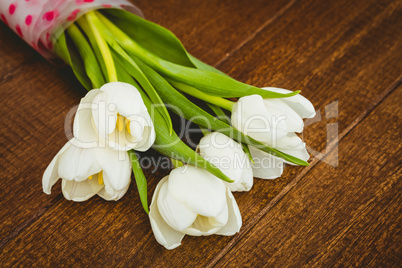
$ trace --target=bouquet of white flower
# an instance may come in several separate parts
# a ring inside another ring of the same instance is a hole
[[[68,200],[83,201],[97,194],[106,200],[119,200],[129,188],[132,169],[144,210],[148,213],[153,231],[158,242],[169,249],[177,247],[185,234],[201,236],[214,234],[232,235],[239,231],[242,222],[240,212],[231,191],[249,191],[253,184],[253,177],[272,179],[279,177],[283,171],[283,163],[306,166],[309,156],[302,141],[297,134],[303,131],[303,118],[312,118],[316,113],[311,103],[299,93],[277,88],[259,88],[239,82],[190,55],[176,37],[168,30],[142,18],[142,12],[127,0],[85,0],[17,1],[5,0],[0,3],[1,18],[34,48],[51,61],[58,58],[70,65],[79,81],[89,92],[82,98],[74,119],[73,130],[74,137],[56,155],[43,175],[43,191],[49,195],[52,187],[61,177],[63,194]],[[166,177],[161,180],[155,190],[149,212],[147,197],[147,182],[135,151],[145,152],[151,147],[160,153],[171,158],[176,168]],[[200,126],[205,134],[195,151],[183,142],[175,132],[168,109],[182,117]],[[198,99],[210,107],[208,111],[195,104],[189,97]]]

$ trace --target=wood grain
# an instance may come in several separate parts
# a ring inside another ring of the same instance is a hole
[[[400,128],[402,109],[398,100],[402,95],[402,86],[400,86],[341,141],[339,145],[339,167],[335,168],[321,162],[302,179],[297,187],[288,194],[261,219],[255,227],[248,233],[218,262],[217,266],[229,266],[236,267],[245,265],[249,266],[292,267],[296,266],[341,267],[399,267],[401,262],[401,238],[400,227],[402,211],[400,204],[402,188],[400,162],[401,157]],[[325,158],[338,158],[338,151],[332,151]]]
[[[162,25],[177,35],[188,51],[207,63],[213,65],[221,61],[240,47],[258,32],[286,10],[296,1],[294,0],[271,1],[261,0],[250,0],[246,1],[240,0],[226,1],[206,0],[184,0],[152,1],[141,0],[137,1],[133,1],[137,6],[143,10],[146,18],[157,23]]]
[[[248,252],[240,251],[237,246],[247,239],[245,246],[250,245],[253,256],[264,260],[264,253],[254,241],[262,241],[260,224],[266,227],[266,217],[285,200],[306,183],[305,172],[309,176],[317,170],[319,175],[335,181],[343,175],[340,169],[321,168],[324,164],[315,160],[310,168],[288,168],[280,179],[272,181],[256,180],[253,188],[249,193],[235,193],[243,218],[243,234],[233,237],[185,237],[182,247],[168,252],[155,241],[146,216],[143,212],[133,183],[124,199],[118,202],[106,202],[96,197],[82,204],[64,201],[57,186],[50,198],[41,192],[41,174],[53,156],[66,140],[63,129],[64,119],[69,110],[76,104],[84,92],[68,69],[56,70],[34,53],[31,59],[22,41],[15,37],[16,50],[3,41],[0,59],[5,67],[0,67],[0,74],[7,78],[0,82],[0,90],[6,97],[0,101],[0,111],[7,116],[2,119],[0,134],[3,182],[12,182],[0,188],[1,221],[0,236],[0,262],[5,266],[13,265],[22,266],[34,263],[38,266],[139,266],[161,265],[168,266],[202,266],[216,263],[229,265],[230,253],[235,252],[234,263],[246,265],[265,263],[243,262]],[[322,119],[307,126],[303,137],[312,149],[325,154],[336,145],[336,132],[327,133],[327,123],[337,123],[342,137],[348,138],[350,130],[358,128],[361,120],[377,106],[395,87],[402,73],[401,15],[401,7],[399,1],[251,1],[180,1],[135,1],[149,19],[159,23],[176,33],[191,53],[209,63],[214,64],[237,79],[260,86],[268,85],[302,90],[320,112]],[[365,262],[359,261],[359,252],[367,252],[362,245],[356,252],[344,250],[344,263],[394,263],[394,253],[385,250],[385,245],[397,245],[393,240],[387,241],[368,235],[378,225],[368,226],[366,218],[362,218],[359,225],[346,213],[352,230],[362,234],[362,241],[380,243],[385,255],[367,254]],[[283,251],[272,260],[272,264],[296,260],[304,261],[311,248],[293,244],[285,223],[274,232],[283,233]],[[381,223],[391,230],[399,231],[391,222],[396,221],[395,207],[387,208],[387,197],[379,192],[371,204],[380,210],[389,211],[381,217]],[[329,239],[334,250],[323,257],[315,259],[312,264],[331,266],[338,261],[332,254],[343,250],[336,240]],[[160,169],[155,173],[150,169],[146,172],[150,194],[158,182],[169,171]],[[303,228],[310,228],[313,236],[310,241],[325,244],[327,240],[318,229],[309,227],[309,220],[303,218]],[[345,225],[334,226],[325,222],[333,237],[342,236]],[[354,203],[367,205],[367,200],[358,192]],[[286,252],[301,252],[302,258],[290,258]],[[0,35],[6,38],[14,35],[3,27]],[[297,206],[286,215],[301,215]],[[311,190],[308,196],[315,202],[314,196],[320,194]],[[347,168],[348,172],[359,169],[351,163]],[[349,148],[341,146],[340,155],[348,152]],[[315,181],[313,189],[319,189],[321,181]],[[346,180],[337,187],[347,187],[350,182]],[[367,119],[363,123],[372,128],[376,128]],[[330,155],[325,160],[336,161],[335,157]],[[320,210],[314,211],[315,217],[320,218]],[[390,112],[383,112],[382,116],[388,116]],[[24,49],[22,57],[18,49]],[[327,138],[333,142],[327,145]],[[396,161],[389,159],[390,165]],[[310,190],[302,188],[302,193]]]
[[[0,231],[0,244],[4,243],[7,236],[16,228],[33,217],[41,208],[49,206],[55,199],[60,198],[55,195],[50,198],[43,194],[41,187],[41,177],[46,166],[46,162],[50,161],[53,153],[49,148],[62,146],[66,140],[64,132],[64,119],[69,110],[75,106],[79,96],[78,92],[70,89],[76,87],[82,88],[75,82],[69,82],[72,73],[68,71],[64,81],[60,78],[64,77],[60,72],[44,61],[39,61],[31,64],[23,64],[10,75],[0,86],[2,97],[0,108],[0,112],[3,116],[0,125],[0,139],[2,160],[0,164],[2,184],[0,195],[0,217],[2,224]],[[30,73],[30,79],[25,79],[26,75]]]

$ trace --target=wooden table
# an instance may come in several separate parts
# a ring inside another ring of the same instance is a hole
[[[0,24],[0,106],[1,120],[0,137],[1,169],[0,204],[0,266],[34,266],[66,267],[75,265],[96,267],[167,266],[247,266],[294,267],[303,266],[334,267],[341,266],[398,267],[401,263],[401,137],[402,11],[401,2],[396,0],[345,0],[329,1],[307,0],[227,0],[155,1],[135,0],[148,19],[166,27],[175,33],[191,53],[241,81],[258,86],[274,86],[301,91],[316,106],[318,117],[308,122],[303,136],[313,155],[309,167],[289,167],[278,180],[256,180],[252,190],[246,193],[234,193],[243,217],[243,228],[236,236],[185,237],[180,247],[171,251],[166,250],[155,241],[147,216],[142,210],[134,182],[124,198],[117,202],[106,202],[96,197],[82,204],[64,200],[58,183],[50,197],[42,192],[41,179],[45,168],[67,139],[64,130],[65,117],[85,93],[68,68],[55,68],[43,59],[3,24]],[[147,171],[149,194],[153,192],[157,183],[169,170],[163,170],[153,173],[151,168]]]

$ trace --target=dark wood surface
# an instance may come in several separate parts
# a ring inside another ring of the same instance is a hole
[[[295,1],[269,0],[232,1],[192,0],[145,1],[137,0],[137,4],[144,12],[147,18],[172,30],[192,54],[241,81],[260,86],[275,86],[301,91],[316,106],[318,117],[308,122],[303,137],[313,153],[309,167],[289,167],[278,180],[256,180],[251,192],[235,194],[243,219],[243,228],[236,236],[185,237],[181,246],[169,252],[155,241],[147,217],[142,209],[134,184],[119,202],[108,202],[96,197],[82,204],[64,200],[58,183],[50,197],[42,192],[41,177],[47,165],[67,139],[64,130],[64,119],[85,93],[68,68],[55,68],[44,60],[4,25],[0,24],[0,111],[2,116],[0,123],[0,208],[0,266],[106,266],[193,266],[348,267],[352,266],[399,267],[401,262],[401,144],[402,7],[400,1],[382,0]],[[150,194],[157,183],[168,171],[146,172]]]

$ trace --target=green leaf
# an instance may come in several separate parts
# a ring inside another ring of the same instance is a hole
[[[99,30],[103,28],[102,24],[99,20],[95,12],[96,11],[88,11],[84,16],[86,21],[94,36],[96,40],[97,46],[98,46],[103,60],[104,60],[106,69],[107,70],[106,81],[113,82],[117,81],[117,75],[115,69],[113,58],[108,45],[102,36]]]
[[[249,159],[252,163],[255,163],[252,156],[248,145],[244,143],[241,143],[243,151],[246,153]]]
[[[146,178],[140,165],[136,154],[135,151],[131,150],[128,153],[130,157],[132,164],[133,171],[137,187],[141,202],[144,209],[147,214],[149,213],[147,195],[147,183]]]
[[[66,42],[66,38],[64,32],[60,36],[56,41],[54,45],[54,50],[55,54],[59,56],[65,63],[71,66],[71,61],[67,46]]]
[[[98,11],[105,16],[124,32],[140,46],[157,56],[167,61],[190,67],[194,67],[193,63],[189,58],[185,49],[177,37],[171,32],[165,28],[126,11],[114,9],[106,9]]]
[[[223,75],[207,70],[203,70],[191,68],[157,60],[148,60],[151,66],[161,74],[167,77],[173,81],[185,84],[195,88],[209,95],[223,97],[227,98],[240,97],[257,94],[264,98],[280,98],[293,96],[298,94],[301,91],[296,91],[291,93],[285,94],[269,91],[246,84],[238,81],[225,75]]]
[[[159,25],[152,24],[152,27],[147,28],[150,24],[144,20],[136,16],[124,11],[119,11],[119,16],[115,15],[111,17],[112,22],[107,18],[101,15],[99,17],[103,23],[113,35],[113,36],[126,51],[129,55],[137,57],[163,76],[167,77],[171,80],[191,86],[209,95],[224,97],[228,98],[235,97],[240,97],[255,94],[261,95],[264,98],[278,98],[289,97],[298,94],[300,91],[285,94],[264,90],[238,81],[222,74],[214,68],[202,64],[193,57],[194,62],[198,63],[200,69],[194,68],[193,64],[190,65],[183,62],[177,63],[179,53],[181,59],[188,59],[187,53],[181,45],[180,53],[176,50],[178,40],[173,34],[169,40],[177,40],[170,42],[166,41],[168,38],[164,39],[166,42],[161,41],[157,38],[164,34],[168,31]],[[131,18],[131,23],[137,35],[132,31],[131,35],[127,35],[124,31],[130,31],[127,26],[122,25],[123,18],[127,18]],[[168,57],[170,51],[175,51],[174,57]],[[186,57],[183,56],[185,52]]]
[[[230,119],[220,107],[213,104],[211,104],[207,103],[207,104],[216,115],[217,115],[218,119],[224,122],[229,125],[231,124]]]
[[[194,65],[195,65],[197,69],[210,71],[222,75],[230,77],[228,75],[219,70],[214,67],[207,64],[198,59],[187,52],[188,56]]]
[[[181,65],[189,67],[195,67],[198,69],[212,71],[227,76],[226,74],[211,66],[205,63],[188,53],[178,38],[169,30],[161,26],[130,13],[122,10],[112,9],[108,9],[104,10],[100,10],[100,13],[107,17],[111,21],[124,32],[133,40],[135,40],[138,44],[140,46],[159,57],[165,60]]]
[[[141,62],[140,66],[148,76],[149,80],[153,83],[158,83],[160,86],[156,88],[164,101],[179,108],[180,112],[180,116],[192,121],[200,126],[207,128],[211,128],[224,134],[231,138],[243,143],[253,146],[265,152],[273,155],[295,164],[305,166],[309,165],[307,162],[268,146],[250,137],[245,135],[241,132],[218,119],[214,117],[190,101],[170,85],[167,81],[148,66]],[[173,109],[173,112],[177,113],[177,109]]]
[[[178,38],[169,30],[161,26],[130,13],[122,10],[110,9],[100,10],[100,12],[110,20],[124,32],[133,40],[134,40],[142,47],[157,56],[167,61],[173,62],[173,63],[189,67],[195,67],[202,70],[207,70],[227,76],[227,75],[215,68],[201,61],[188,53]]]
[[[81,16],[77,21],[78,24],[86,35],[88,39],[96,57],[102,71],[103,77],[106,82],[106,77],[108,76],[107,69],[97,42],[95,37],[86,20],[85,16]]]
[[[116,70],[118,77],[118,81],[124,82],[132,85],[138,89],[141,89],[141,87],[138,83],[125,69],[120,61],[115,57],[116,55],[117,54],[112,55],[114,56]]]
[[[71,66],[74,73],[77,78],[80,82],[88,91],[92,89],[91,81],[87,75],[85,70],[83,61],[79,54],[79,53],[70,38],[63,33],[56,42],[55,46],[55,50],[56,54],[61,56],[64,61]]]
[[[183,166],[183,163],[180,161],[172,158],[171,161],[173,165],[175,168]]]
[[[235,103],[231,101],[221,97],[213,96],[207,94],[193,87],[186,84],[176,82],[168,80],[172,86],[173,86],[181,91],[199,99],[202,100],[206,101],[208,103],[216,105],[229,111],[232,111],[232,109]]]
[[[76,25],[72,23],[67,29],[67,31],[71,37],[81,57],[85,67],[85,71],[92,83],[93,88],[99,88],[106,83],[104,79],[98,62],[91,47],[84,36]]]
[[[226,74],[215,68],[205,63],[188,53],[178,38],[169,30],[161,26],[130,13],[122,10],[109,9],[99,11],[104,15],[130,37],[137,42],[140,46],[159,57],[165,60],[181,65],[189,67],[195,67],[198,69],[211,71],[223,75],[227,76]]]

